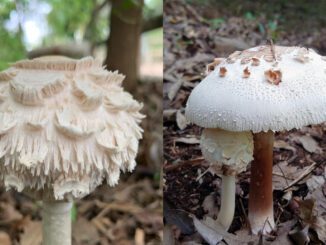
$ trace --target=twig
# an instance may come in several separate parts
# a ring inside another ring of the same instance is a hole
[[[293,181],[286,187],[281,191],[285,191],[287,190],[291,187],[297,183],[309,174],[314,170],[317,164],[315,161],[311,166],[307,168],[304,172],[299,175],[301,176],[297,176],[299,177]]]
[[[277,61],[276,58],[275,51],[275,47],[272,39],[270,39],[269,42],[270,42],[271,50],[274,60]]]
[[[285,176],[285,175],[282,169],[279,165],[278,163],[277,166],[280,170],[283,176],[282,176],[285,180],[287,185],[289,185],[289,184],[286,177]]]
[[[247,228],[249,223],[249,222],[247,214],[246,214],[244,206],[241,198],[239,198],[240,206],[243,213],[245,217],[245,221]]]
[[[200,165],[205,166],[204,159],[203,157],[199,157],[199,158],[194,159],[182,162],[177,163],[172,165],[171,164],[164,166],[164,172],[167,173],[174,170],[182,167],[188,165],[194,166],[198,166]]]

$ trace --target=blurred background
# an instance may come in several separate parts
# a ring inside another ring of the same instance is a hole
[[[163,0],[76,0],[72,1],[56,0],[0,0],[0,70],[7,68],[11,63],[20,59],[33,58],[45,55],[62,55],[77,58],[91,55],[102,60],[109,70],[117,70],[127,76],[122,85],[138,100],[144,103],[143,113],[146,117],[142,123],[144,134],[137,160],[138,166],[134,172],[123,175],[118,186],[113,189],[103,185],[93,193],[82,200],[76,201],[72,214],[73,226],[73,244],[79,245],[112,244],[160,244],[162,239],[162,190],[160,184],[160,164],[162,160],[162,116],[163,38]],[[21,194],[0,190],[0,245],[14,244],[31,245],[41,244],[41,204]]]
[[[201,220],[207,217],[216,218],[220,204],[220,177],[210,171],[208,162],[203,159],[199,145],[202,128],[188,123],[184,115],[184,110],[189,95],[193,88],[205,77],[206,65],[218,57],[226,57],[236,50],[243,50],[254,46],[266,44],[271,39],[278,45],[292,46],[296,45],[312,48],[322,55],[326,55],[326,1],[280,0],[253,1],[247,0],[165,0],[164,5],[164,75],[163,92],[164,178],[164,219],[165,223],[164,234],[165,244],[206,244],[194,228],[191,216]],[[236,235],[234,240],[224,238],[228,244],[280,244],[284,245],[297,244],[324,244],[326,240],[326,130],[326,123],[304,127],[302,129],[276,133],[276,140],[274,146],[274,165],[273,174],[275,219],[281,227],[277,233],[271,235],[268,242],[252,237],[248,234],[247,209],[250,174],[248,170],[238,176],[235,217],[229,231]],[[296,184],[287,191],[283,189],[292,181]],[[315,146],[311,151],[307,146],[308,141]],[[207,235],[215,235],[207,231]],[[304,178],[299,179],[305,173]]]

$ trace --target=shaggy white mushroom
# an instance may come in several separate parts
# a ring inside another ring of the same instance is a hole
[[[222,177],[221,205],[216,223],[217,226],[222,226],[223,229],[228,230],[233,220],[235,207],[235,187],[236,189],[235,179],[237,174],[245,170],[250,161],[253,159],[253,140],[251,132],[234,132],[217,129],[204,129],[202,134],[200,143],[203,155],[206,160],[209,161],[215,173],[220,174]]]
[[[251,165],[251,177],[249,201],[249,219],[253,233],[261,232],[266,233],[270,232],[275,226],[273,214],[272,175],[274,131],[289,130],[311,124],[317,124],[326,121],[326,79],[325,72],[326,62],[324,58],[312,50],[301,47],[286,47],[269,45],[252,48],[241,52],[235,52],[225,59],[216,59],[214,64],[210,65],[208,70],[213,70],[192,92],[187,102],[186,113],[188,120],[205,128],[219,128],[224,130],[237,132],[252,131],[254,140],[254,160]]]
[[[48,245],[71,245],[71,223],[70,219],[71,199],[76,198],[81,198],[90,193],[105,180],[111,186],[117,184],[121,171],[132,171],[135,166],[135,159],[138,149],[138,142],[142,135],[142,129],[138,126],[143,116],[139,111],[143,107],[128,93],[120,86],[124,76],[115,72],[105,71],[100,62],[90,57],[79,60],[75,60],[63,57],[44,57],[31,60],[24,60],[13,64],[11,68],[0,73],[0,155],[1,159],[0,170],[0,178],[6,189],[15,189],[20,192],[26,192],[44,201],[43,230],[44,239],[43,244]]]

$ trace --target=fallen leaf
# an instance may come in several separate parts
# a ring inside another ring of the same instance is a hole
[[[23,217],[21,213],[15,209],[15,207],[9,203],[1,202],[0,205],[0,223],[1,225],[5,225],[22,219]]]
[[[312,225],[312,227],[316,232],[318,236],[318,237],[321,241],[326,242],[326,217],[323,217],[317,216],[315,221]]]
[[[179,80],[173,84],[170,88],[168,94],[168,98],[172,101],[175,97],[181,87],[183,83],[183,81],[181,80]]]
[[[218,208],[215,204],[215,197],[214,193],[205,197],[205,198],[202,204],[203,209],[208,213],[206,214],[210,217],[213,217],[218,215]]]
[[[325,178],[324,176],[320,176],[312,175],[307,181],[306,183],[309,190],[311,192],[317,189],[317,188],[321,188],[324,184],[325,182]]]
[[[273,183],[274,189],[279,190],[281,190],[288,186],[289,184],[299,176],[300,176],[301,170],[298,170],[298,168],[294,166],[289,165],[287,161],[283,161],[278,163],[273,166]]]
[[[198,220],[194,215],[193,218],[194,225],[199,234],[203,237],[206,242],[211,245],[215,245],[219,243],[223,238],[222,232],[220,233],[209,226],[203,221]],[[222,228],[221,229],[222,231]]]
[[[145,234],[144,230],[143,230],[139,228],[137,228],[135,232],[135,245],[145,245]]]
[[[22,245],[41,245],[42,243],[42,225],[40,221],[35,221],[29,220],[24,228],[24,231],[20,238],[21,243],[19,244]]]
[[[301,143],[301,144],[305,150],[311,153],[321,153],[322,151],[322,150],[319,146],[317,142],[311,136],[305,135],[303,136],[299,136],[295,137],[295,141],[296,140]]]
[[[276,148],[288,150],[292,151],[294,153],[297,151],[295,147],[291,146],[288,142],[281,140],[275,140],[274,143],[274,148]]]
[[[186,128],[188,123],[186,118],[182,112],[180,111],[182,110],[178,110],[176,114],[176,121],[178,126],[180,130],[182,130]]]
[[[290,239],[296,243],[294,244],[301,245],[305,245],[309,243],[310,239],[308,234],[309,228],[309,226],[308,225],[303,228],[304,229],[299,229],[297,228],[289,232],[289,236],[292,238]]]
[[[197,138],[193,137],[185,138],[187,137],[181,137],[176,139],[175,138],[175,142],[187,144],[199,144],[200,142],[201,141]]]
[[[172,229],[170,225],[165,225],[163,231],[163,245],[175,245],[175,240],[174,235]]]
[[[72,232],[73,241],[77,244],[94,245],[99,243],[100,239],[99,234],[96,228],[93,224],[93,223],[89,221],[83,217],[78,217],[76,222],[73,223]]]
[[[182,212],[182,211],[175,208],[174,207],[165,197],[163,200],[163,210],[164,218],[167,224],[174,225],[178,227],[184,235],[185,234],[190,234],[194,233],[194,229],[192,224],[191,219],[186,212]]]
[[[9,236],[6,232],[2,231],[0,231],[0,244],[3,245],[9,245],[13,244],[11,242],[11,240]]]

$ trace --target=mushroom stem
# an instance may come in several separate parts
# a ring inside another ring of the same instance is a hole
[[[260,231],[264,234],[271,232],[275,226],[273,214],[273,203],[272,180],[273,154],[274,133],[271,131],[263,132],[257,133],[253,135],[254,139],[254,159],[251,165],[251,178],[250,182],[249,205],[249,212],[248,217],[250,224],[252,233],[257,235]]]
[[[225,230],[228,230],[233,220],[235,207],[235,176],[232,176],[222,175],[222,181],[221,202],[221,207],[218,215],[217,222],[225,228]]]
[[[71,220],[70,213],[72,206],[72,202],[62,201],[44,201],[43,204],[43,245],[71,245]]]

